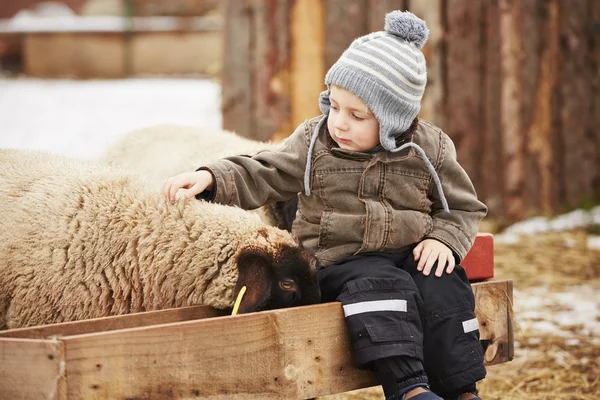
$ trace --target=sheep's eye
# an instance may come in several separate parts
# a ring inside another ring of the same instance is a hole
[[[295,290],[296,286],[296,284],[294,280],[290,279],[286,279],[286,280],[279,281],[279,285],[281,289],[288,291],[292,291]]]

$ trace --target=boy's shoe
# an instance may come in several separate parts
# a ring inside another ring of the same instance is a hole
[[[432,392],[423,392],[412,397],[408,400],[443,400],[443,399]],[[404,400],[404,397],[401,399]]]
[[[431,392],[428,385],[421,383],[411,385],[402,389],[391,396],[386,396],[386,400],[445,400],[434,393]],[[406,399],[407,394],[411,392],[418,387],[427,391],[420,393],[413,396],[408,399]]]
[[[460,400],[460,396],[455,396],[457,397],[452,397],[444,398],[444,400]],[[477,397],[474,397],[469,400],[482,400],[478,395],[478,394],[476,391],[475,393],[471,393]]]

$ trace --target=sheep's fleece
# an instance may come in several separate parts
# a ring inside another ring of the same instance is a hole
[[[262,142],[241,137],[230,131],[173,125],[158,125],[128,132],[111,145],[100,157],[100,162],[120,167],[137,172],[147,179],[150,186],[160,190],[168,178],[183,172],[196,170],[200,166],[227,157],[235,155],[253,155],[264,150],[274,151],[280,147],[281,142]],[[297,209],[297,198],[287,202],[280,202],[262,207],[255,212],[267,223],[289,231]]]
[[[147,189],[139,176],[115,168],[90,164],[34,151],[18,150],[0,150],[0,206],[4,214],[0,221],[0,329],[44,324],[200,304],[229,309],[242,284],[248,289],[240,308],[240,313],[263,309],[314,303],[320,301],[316,263],[287,232],[267,225],[254,215],[237,208],[193,200],[170,203],[159,193]]]

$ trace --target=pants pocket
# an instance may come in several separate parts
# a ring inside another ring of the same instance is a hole
[[[483,362],[483,351],[479,339],[479,332],[474,312],[469,310],[463,310],[458,312],[444,315],[439,318],[428,321],[426,329],[424,344],[425,350],[424,355],[426,372],[432,381],[443,380],[462,373],[473,368],[481,367]]]
[[[366,329],[370,339],[374,343],[399,342],[414,342],[414,337],[411,333],[406,321],[398,321],[394,322],[374,325],[372,324],[366,325]]]
[[[421,322],[418,307],[420,299],[416,288],[408,276],[401,272],[399,278],[394,279],[365,278],[348,282],[343,292],[338,298],[342,303],[348,328],[355,352],[356,363],[359,367],[367,365],[377,359],[392,357],[410,357],[423,361],[423,350],[422,345],[423,339]]]

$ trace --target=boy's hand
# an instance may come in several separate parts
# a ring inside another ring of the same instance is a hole
[[[163,195],[171,202],[181,199],[189,199],[204,191],[204,190],[212,188],[214,181],[212,174],[206,170],[199,170],[201,171],[187,172],[168,178],[163,187]]]
[[[432,268],[436,261],[438,262],[434,276],[441,277],[447,264],[446,272],[449,274],[454,270],[455,264],[455,260],[450,248],[443,243],[434,239],[426,239],[422,241],[414,248],[413,253],[415,261],[419,261],[417,267],[418,271],[423,271],[424,276],[428,276]]]

